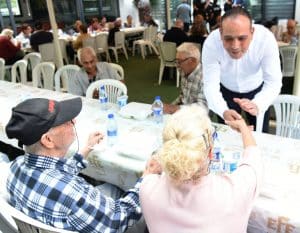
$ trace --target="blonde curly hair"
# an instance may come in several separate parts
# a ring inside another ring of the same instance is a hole
[[[183,107],[169,118],[163,130],[163,145],[158,154],[158,159],[164,171],[168,177],[170,177],[173,182],[179,184],[184,183],[189,181],[198,182],[203,175],[207,174],[209,159],[208,157],[212,146],[212,131],[213,133],[211,122],[208,116],[207,109],[198,105],[189,106]]]

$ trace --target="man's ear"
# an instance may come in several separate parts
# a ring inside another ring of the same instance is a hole
[[[40,140],[40,143],[45,147],[49,149],[52,149],[54,146],[54,144],[52,140],[50,135],[48,133],[44,133],[46,134],[43,134]]]

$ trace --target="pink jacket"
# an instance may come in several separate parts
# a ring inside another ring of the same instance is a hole
[[[188,183],[177,187],[173,185],[165,174],[159,175],[150,175],[145,177],[142,183],[140,191],[140,199],[143,213],[150,233],[218,233],[222,232],[231,233],[246,233],[248,220],[253,204],[255,198],[258,194],[262,176],[262,164],[259,149],[253,146],[245,149],[243,158],[237,170],[231,174],[221,176],[210,174],[206,176],[197,184]]]

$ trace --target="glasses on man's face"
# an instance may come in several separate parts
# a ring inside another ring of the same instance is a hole
[[[192,57],[188,57],[184,59],[175,59],[175,61],[176,65],[180,65],[187,61],[187,60],[191,58]]]

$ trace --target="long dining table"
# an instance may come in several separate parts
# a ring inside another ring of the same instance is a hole
[[[69,154],[73,153],[86,141],[90,131],[99,130],[105,133],[107,114],[112,111],[116,116],[118,124],[119,142],[111,147],[107,145],[106,139],[94,148],[87,158],[89,165],[82,173],[97,180],[113,183],[123,189],[132,187],[144,169],[147,160],[151,155],[162,143],[161,135],[163,124],[156,124],[151,117],[138,120],[121,116],[116,105],[105,111],[101,110],[99,101],[82,97],[83,103],[83,108],[76,120],[78,139],[71,147]],[[300,140],[285,138],[274,135],[254,132],[257,143],[262,152],[264,167],[264,175],[262,188],[259,196],[255,202],[248,224],[248,233],[281,233],[293,233],[300,232],[300,219],[299,215],[300,205]],[[29,98],[37,97],[61,100],[76,97],[71,94],[56,92],[4,81],[0,81],[0,104],[1,108],[0,119],[0,140],[13,146],[17,147],[17,141],[13,139],[8,139],[5,133],[5,127],[11,115],[11,108],[23,100]],[[222,147],[222,154],[242,153],[242,143],[240,135],[225,125],[215,124]],[[169,117],[165,114],[164,121]],[[151,107],[146,105],[140,105],[146,107]]]

